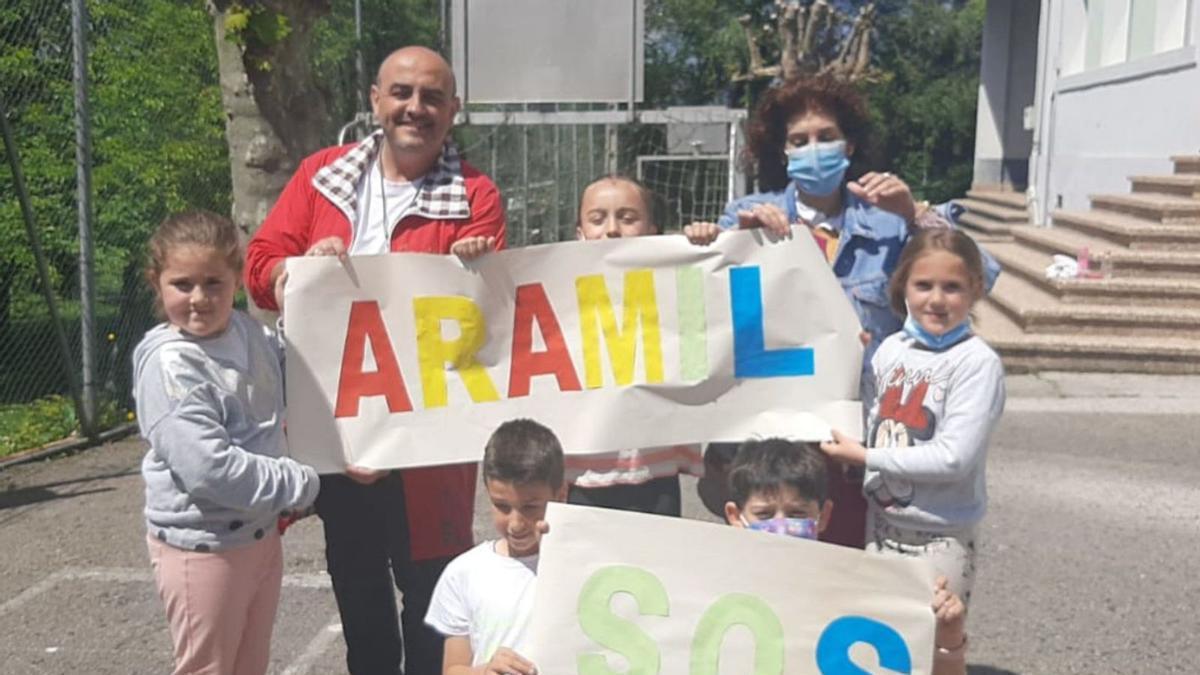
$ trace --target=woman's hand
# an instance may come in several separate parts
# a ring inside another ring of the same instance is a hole
[[[465,262],[475,259],[493,250],[495,243],[495,237],[490,237],[477,236],[473,237],[468,237],[455,242],[450,249],[450,253],[456,255]]]
[[[688,239],[691,244],[702,246],[706,246],[714,242],[722,230],[717,224],[709,222],[694,222],[683,227],[683,233]]]
[[[849,182],[847,186],[850,192],[872,205],[900,216],[910,225],[916,217],[916,207],[909,186],[897,176],[887,172],[868,172],[857,180]]]
[[[847,436],[836,430],[832,430],[833,440],[821,442],[820,448],[826,455],[843,464],[854,466],[861,466],[865,464],[866,454],[866,448],[859,442]]]
[[[757,203],[747,210],[737,211],[739,229],[746,229],[765,228],[779,237],[787,237],[790,233],[790,229],[787,214],[776,205],[767,203]]]

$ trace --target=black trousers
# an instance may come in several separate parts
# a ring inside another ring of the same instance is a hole
[[[681,487],[678,475],[669,477],[654,479],[641,484],[591,488],[570,485],[567,503],[679,517],[681,513]]]
[[[347,649],[347,664],[350,675],[439,675],[442,671],[443,637],[423,623],[434,587],[450,558],[416,562],[410,561],[409,530],[402,476],[396,471],[371,485],[361,485],[342,475],[322,475],[316,510],[324,525],[327,565],[342,622]],[[398,618],[393,585],[402,592],[403,610]]]

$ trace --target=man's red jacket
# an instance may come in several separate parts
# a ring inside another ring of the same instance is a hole
[[[270,272],[287,257],[303,255],[313,243],[330,236],[339,236],[349,250],[351,242],[351,215],[355,213],[357,183],[374,158],[382,137],[379,132],[359,143],[320,150],[303,161],[247,247],[245,277],[248,291],[258,307],[277,310]],[[490,179],[459,158],[453,144],[448,142],[440,160],[422,182],[417,202],[419,213],[408,215],[393,229],[391,251],[448,254],[453,242],[475,236],[495,237],[497,251],[505,247],[506,223],[498,189]],[[413,560],[447,557],[463,552],[473,544],[472,523],[477,466],[470,464],[404,470],[403,475]]]

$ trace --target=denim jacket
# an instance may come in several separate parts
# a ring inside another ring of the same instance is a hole
[[[868,372],[873,354],[883,339],[901,329],[904,320],[891,310],[888,295],[888,282],[910,233],[906,223],[901,217],[873,206],[848,192],[843,192],[843,222],[833,270],[857,314],[863,329],[871,334],[871,340],[864,354],[864,367]],[[720,227],[728,229],[737,227],[737,213],[760,203],[774,204],[786,212],[791,223],[798,222],[795,184],[790,182],[784,190],[749,195],[730,202],[717,222]],[[983,252],[986,288],[990,291],[1000,271],[998,263],[988,254]],[[934,207],[952,224],[961,208],[951,202]]]

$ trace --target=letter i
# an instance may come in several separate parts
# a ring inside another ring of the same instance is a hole
[[[707,346],[707,328],[703,273],[697,266],[688,266],[676,268],[677,302],[681,377],[687,381],[700,381],[708,375]]]

